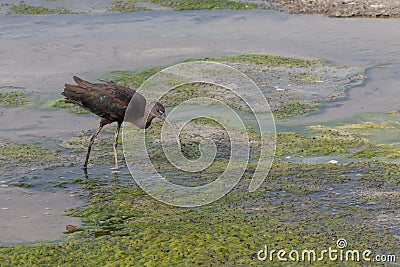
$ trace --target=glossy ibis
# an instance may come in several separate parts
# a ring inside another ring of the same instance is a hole
[[[119,132],[124,119],[142,129],[148,128],[154,118],[158,118],[166,122],[172,130],[176,137],[179,147],[180,145],[179,138],[174,128],[165,116],[165,109],[163,105],[157,102],[153,102],[146,104],[146,99],[134,90],[116,83],[100,80],[102,83],[92,83],[84,80],[76,76],[72,76],[77,85],[65,84],[65,88],[62,94],[65,98],[65,102],[73,103],[101,117],[100,124],[96,131],[90,139],[83,169],[87,168],[91,148],[96,137],[105,125],[117,122],[117,127],[113,144],[114,150],[115,170],[118,170],[117,148]],[[128,116],[124,117],[131,99],[132,103],[128,110]]]

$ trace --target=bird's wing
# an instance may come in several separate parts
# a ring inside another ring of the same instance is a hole
[[[124,118],[126,109],[131,99],[136,92],[136,91],[113,82],[92,83],[83,80],[78,77],[74,76],[74,79],[77,85],[66,84],[63,94],[66,98],[66,100],[76,104],[90,111],[103,118],[105,118],[111,121],[117,121],[122,122]],[[139,94],[137,94],[139,98]]]

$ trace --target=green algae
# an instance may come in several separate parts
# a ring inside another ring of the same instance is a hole
[[[45,187],[59,184],[60,180],[54,182],[48,179],[45,181],[36,173],[54,169],[60,167],[74,165],[77,161],[75,156],[62,153],[58,150],[45,148],[35,143],[18,143],[7,140],[0,140],[0,169],[4,179],[5,186],[10,186],[26,188],[31,188],[38,184]]]
[[[215,57],[189,58],[182,62],[203,61],[220,62],[231,66],[248,75],[263,91],[276,118],[283,118],[307,114],[317,110],[323,101],[332,101],[344,97],[346,89],[360,84],[365,79],[364,70],[355,68],[334,66],[320,60],[307,59],[284,57],[276,55],[260,54],[244,54],[238,55]],[[203,83],[194,83],[178,86],[181,88],[173,88],[162,100],[165,106],[175,106],[187,99],[205,96],[216,98],[234,108],[248,111],[249,107],[235,95],[229,94],[219,86]],[[112,80],[135,89],[150,77],[162,69],[162,67],[152,67],[138,71],[120,70],[112,71]],[[170,76],[171,84],[180,84],[179,77]]]
[[[10,6],[9,10],[9,14],[32,14],[36,15],[49,14],[72,14],[73,12],[65,8],[57,8],[53,9],[40,6],[35,6],[26,4],[22,1],[18,4],[14,4]]]
[[[205,61],[222,62],[239,63],[252,64],[257,65],[261,65],[269,67],[275,67],[279,66],[286,67],[306,67],[321,66],[326,65],[323,61],[317,60],[311,60],[278,56],[279,55],[257,54],[244,54],[242,55],[227,56],[217,57],[210,57],[186,59],[182,62]],[[153,75],[162,70],[164,67],[148,67],[138,72],[126,70],[115,70],[110,73],[114,75],[111,79],[116,82],[124,85],[131,86],[137,88],[145,81]]]
[[[114,70],[110,72],[113,76],[109,79],[105,79],[107,80],[111,80],[115,82],[119,83],[125,86],[136,88],[140,87],[145,81],[153,75],[162,70],[162,67],[150,67],[142,70],[138,72],[137,71],[121,70]]]
[[[174,1],[166,0],[145,0],[145,1],[179,10],[192,10],[215,9],[232,9],[236,10],[247,9],[256,9],[264,7],[258,4],[250,3],[245,3],[237,1],[223,0],[203,0],[205,1],[197,0],[178,0]]]
[[[362,123],[347,124],[345,125],[340,126],[337,128],[344,129],[352,129],[350,130],[359,129],[393,129],[397,128],[393,126],[388,124],[382,124],[370,122],[364,122]]]
[[[279,108],[274,110],[273,113],[276,118],[284,118],[292,116],[302,115],[308,113],[309,113],[318,109],[318,105],[317,104],[313,104],[297,102],[293,102],[291,103],[289,102]]]
[[[76,114],[87,114],[91,113],[87,110],[75,105],[76,104],[66,102],[64,99],[60,99],[55,101],[51,104],[51,107],[56,108],[64,108],[69,110],[69,112]]]
[[[52,107],[61,108],[70,108],[76,106],[72,103],[68,103],[64,101],[66,100],[63,99],[59,99],[55,101],[51,104]]]
[[[285,67],[306,67],[321,66],[326,64],[322,61],[318,60],[311,60],[303,59],[288,57],[284,57],[276,55],[260,54],[241,54],[243,55],[238,55],[218,57],[206,57],[202,58],[190,59],[185,60],[185,62],[196,61],[205,61],[228,62],[236,62],[248,64],[261,65],[272,67],[282,66]]]
[[[118,12],[131,12],[144,10],[148,10],[148,8],[143,7],[136,5],[138,4],[136,0],[113,0],[112,3],[111,11]]]
[[[78,106],[76,106],[74,107],[69,110],[71,113],[78,114],[87,114],[91,113],[89,111]]]
[[[280,156],[288,154],[298,154],[303,156],[316,155],[346,154],[348,154],[348,150],[351,148],[360,148],[368,142],[363,139],[354,139],[350,137],[349,138],[341,136],[335,136],[335,134],[324,134],[316,135],[309,137],[304,136],[298,133],[292,132],[282,132],[277,134],[277,146],[276,155]]]
[[[0,146],[1,150],[0,155],[0,167],[3,168],[7,167],[9,165],[13,166],[16,164],[21,165],[43,165],[56,163],[60,161],[62,157],[57,150],[50,151],[45,148],[38,145],[34,143],[21,144],[5,140],[0,140]]]
[[[5,107],[13,107],[25,105],[30,103],[30,101],[25,93],[21,92],[6,92],[4,93],[0,93],[0,105],[4,106]]]
[[[377,210],[353,204],[358,202],[360,205],[374,201],[376,205],[382,205],[390,212],[398,207],[398,195],[390,194],[388,199],[384,190],[377,188],[376,184],[399,182],[400,173],[397,164],[373,161],[344,164],[318,164],[312,165],[288,162],[283,162],[278,159],[274,163],[266,182],[253,194],[244,193],[255,165],[249,166],[241,183],[225,197],[207,206],[187,209],[165,205],[153,199],[140,189],[135,186],[104,185],[99,183],[88,183],[85,188],[89,191],[88,205],[69,211],[70,215],[81,217],[84,223],[74,234],[70,234],[68,239],[51,243],[41,242],[31,245],[0,246],[0,260],[4,266],[12,266],[16,264],[37,265],[58,265],[71,266],[82,265],[97,266],[101,265],[156,266],[220,265],[238,266],[258,266],[263,263],[257,259],[257,252],[267,244],[271,249],[292,248],[300,250],[334,247],[337,239],[346,238],[350,248],[364,250],[372,247],[374,251],[384,250],[389,253],[398,253],[397,241],[391,238],[390,230],[385,228],[384,232],[375,222],[365,219],[365,214],[372,218],[377,214]],[[277,146],[277,152],[303,153],[301,149],[295,150],[294,145],[288,148],[287,144],[295,143],[305,151],[309,150],[306,138],[312,139],[312,135],[325,136],[321,137],[321,144],[331,138],[337,138],[333,141],[344,140],[343,147],[353,146],[351,140],[358,145],[360,140],[339,130],[333,131],[320,126],[310,129],[311,136],[307,137],[291,133],[280,133]],[[355,190],[370,190],[369,194],[358,193],[346,195],[338,199],[336,195],[323,195],[332,188],[345,191],[350,185]],[[314,262],[313,266],[336,266],[336,262],[326,261]],[[151,134],[159,133],[161,124],[159,121],[152,130]],[[269,266],[281,266],[281,261],[267,262]],[[210,121],[198,120],[197,124],[209,126]],[[341,153],[339,148],[332,148],[332,153]],[[360,263],[349,262],[349,266],[356,266]],[[107,135],[111,136],[112,130],[108,129]],[[155,161],[161,163],[166,159],[159,159]],[[214,169],[223,169],[223,164]],[[90,136],[86,133],[81,139]],[[288,262],[294,266],[299,263]],[[44,149],[35,148],[43,153]],[[198,176],[201,180],[207,177]]]
[[[217,85],[201,82],[195,82],[193,83],[189,83],[183,84],[172,89],[166,94],[162,96],[159,100],[164,106],[169,107],[176,106],[188,100],[191,100],[202,97],[206,98],[204,101],[196,100],[196,104],[204,106],[215,105],[215,104],[209,101],[208,98],[218,100],[232,108],[239,110],[246,111],[251,111],[246,103],[246,102],[228,89],[224,87]]]
[[[384,248],[391,253],[395,252],[397,246],[396,241],[382,234],[379,229],[369,226],[353,224],[339,216],[316,210],[317,204],[304,200],[302,206],[295,203],[285,205],[279,201],[275,203],[268,201],[265,190],[273,190],[275,185],[264,184],[260,194],[251,196],[238,190],[233,191],[225,198],[208,206],[188,209],[169,206],[150,198],[138,188],[126,186],[92,187],[88,205],[79,209],[71,211],[73,216],[81,216],[85,224],[66,240],[53,243],[40,242],[31,246],[21,245],[0,247],[0,260],[5,267],[15,264],[42,265],[56,264],[71,265],[93,265],[166,266],[182,266],[203,264],[210,265],[251,265],[260,266],[256,254],[265,244],[276,249],[285,248],[306,249],[334,247],[335,241],[339,238],[346,238],[351,248],[366,249],[372,247],[377,250]],[[307,175],[305,180],[312,179],[310,174],[311,166],[285,164],[287,169],[299,169],[295,172]],[[361,166],[341,166],[339,173],[344,173],[356,167],[367,171],[366,165]],[[313,169],[314,174],[326,172],[330,168],[325,164]],[[271,171],[271,176],[280,175],[283,166],[276,164]],[[324,261],[315,263],[316,266],[336,266],[335,262]],[[268,263],[272,266],[281,266],[278,260]],[[286,183],[295,192],[295,186]],[[369,166],[371,171],[379,166]],[[275,183],[280,179],[271,179]],[[349,214],[346,209],[343,214]],[[334,169],[327,173],[334,173]]]
[[[277,149],[276,155],[283,156],[287,154],[291,154],[303,156],[308,156],[312,155],[317,156],[336,155],[340,154],[350,157],[364,159],[377,159],[381,160],[396,159],[400,159],[400,150],[399,143],[387,144],[381,144],[369,138],[364,132],[360,132],[360,129],[369,129],[386,131],[388,129],[392,129],[392,127],[387,125],[380,125],[368,123],[362,123],[357,125],[353,124],[349,127],[348,125],[341,125],[334,127],[330,127],[318,125],[309,126],[308,128],[312,134],[308,133],[308,136],[293,132],[286,132],[278,133],[277,137],[278,143],[281,142]],[[298,144],[302,144],[300,147]]]

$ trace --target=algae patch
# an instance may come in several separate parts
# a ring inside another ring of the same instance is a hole
[[[41,6],[37,6],[25,4],[22,0],[19,4],[14,4],[9,7],[8,15],[9,14],[32,14],[36,15],[49,14],[69,14],[73,13],[73,12],[65,8],[48,8]]]
[[[156,4],[169,7],[178,10],[191,10],[214,9],[232,9],[236,10],[245,9],[256,9],[264,7],[258,4],[250,3],[244,3],[239,1],[221,0],[211,0],[197,1],[179,0],[175,1],[163,0],[145,0],[146,2],[150,2]]]
[[[400,180],[400,172],[397,164],[374,161],[358,162],[347,164],[308,164],[285,162],[278,158],[274,163],[265,183],[253,194],[246,193],[250,178],[256,166],[251,163],[237,187],[222,199],[209,205],[196,208],[180,208],[166,205],[153,199],[136,186],[106,185],[96,182],[96,176],[83,184],[88,193],[88,205],[69,211],[71,216],[80,216],[85,223],[65,240],[51,243],[41,242],[31,245],[0,246],[0,261],[7,267],[23,262],[30,265],[61,265],[74,257],[74,265],[111,265],[184,266],[202,264],[240,266],[258,266],[257,253],[266,243],[274,248],[291,247],[298,249],[313,249],[333,247],[337,239],[345,237],[352,249],[364,250],[373,246],[375,251],[383,250],[389,253],[398,253],[398,240],[393,237],[395,214],[399,207],[398,185]],[[279,155],[286,153],[348,153],[345,148],[354,147],[369,141],[359,138],[356,134],[339,129],[332,129],[325,126],[310,127],[308,136],[292,133],[279,133],[277,149]],[[150,141],[154,146],[149,149],[159,155],[153,160],[162,172],[170,170],[156,145],[162,123],[156,122],[149,130]],[[90,136],[88,132],[64,143],[65,147],[85,151],[84,140]],[[110,126],[97,146],[110,145],[105,151],[112,157],[112,132]],[[199,119],[194,122],[195,127],[211,128],[218,132],[220,128],[211,120]],[[196,143],[202,136],[188,136],[182,140],[184,144]],[[314,262],[314,266],[336,266],[336,262]],[[211,170],[220,171],[224,166],[221,159],[221,165],[214,165]],[[281,266],[281,262],[276,260],[268,263],[272,266]],[[204,181],[211,172],[195,177]],[[315,143],[318,150],[310,150],[311,143]],[[37,147],[39,156],[46,151]],[[226,142],[220,142],[219,146],[227,146]],[[249,129],[255,139],[257,134]],[[196,153],[187,156],[197,157]]]
[[[278,56],[279,55],[257,54],[243,54],[241,55],[237,55],[217,57],[209,57],[190,59],[185,60],[185,62],[196,61],[210,61],[230,63],[240,63],[257,65],[261,65],[271,67],[283,66],[286,67],[302,67],[321,66],[327,64],[320,60],[311,60],[295,58]]]
[[[25,105],[30,103],[30,101],[27,97],[27,95],[23,92],[3,92],[5,93],[0,93],[0,105],[2,105],[4,107],[13,107]]]
[[[114,0],[111,10],[119,12],[132,12],[142,10],[146,10],[151,9],[142,5],[145,3],[147,3],[177,10],[195,10],[228,9],[238,10],[249,9],[263,9],[267,7],[263,4],[249,3],[244,3],[239,1],[221,0],[207,0],[201,1],[179,0],[175,1],[163,0],[144,0],[140,1],[134,0]]]
[[[51,187],[51,189],[62,185],[66,179],[60,174],[61,168],[66,168],[78,164],[78,161],[76,155],[63,153],[59,150],[46,148],[35,143],[17,143],[10,140],[0,140],[0,168],[2,175],[2,180],[0,186],[13,186],[25,188],[37,187],[44,188]]]
[[[106,78],[106,80],[111,80],[117,83],[121,84],[125,86],[136,88],[140,87],[145,81],[153,75],[162,70],[164,68],[160,67],[150,67],[142,70],[138,72],[139,71],[119,70],[114,70],[110,72],[111,76],[111,78]]]
[[[118,12],[131,12],[143,10],[147,10],[149,9],[144,7],[138,6],[137,0],[113,0],[112,4],[111,11]]]
[[[183,62],[198,61],[211,61],[224,63],[242,72],[255,82],[268,101],[275,117],[281,118],[306,114],[317,110],[322,102],[331,101],[343,98],[347,89],[361,84],[365,78],[363,69],[358,68],[332,65],[320,60],[283,57],[275,55],[255,54],[246,54],[218,57],[209,57],[188,59]],[[218,86],[202,83],[187,84],[173,90],[163,100],[167,106],[175,106],[185,99],[202,96],[219,97],[225,98],[225,102],[237,109],[248,110],[248,106],[237,100],[234,94],[228,94]],[[162,69],[161,67],[151,67],[138,72],[126,70],[113,71],[110,79],[136,89],[147,79]],[[179,77],[170,76],[171,80],[179,81]]]
[[[51,104],[51,107],[58,108],[64,108],[69,110],[69,112],[77,114],[89,114],[90,112],[72,103],[66,103],[64,99],[60,99],[55,101]]]
[[[366,208],[346,209],[357,203],[364,203],[369,200],[367,195],[347,194],[343,202],[329,201],[338,197],[327,195],[317,195],[322,190],[334,191],[346,187],[353,179],[341,179],[342,175],[353,171],[364,170],[365,176],[376,171],[386,170],[384,165],[369,164],[341,165],[339,169],[335,169],[328,165],[311,166],[277,162],[271,171],[271,178],[253,195],[243,193],[244,183],[224,198],[208,206],[186,209],[169,206],[152,199],[137,187],[115,185],[106,187],[98,186],[91,187],[87,206],[71,211],[71,215],[83,217],[84,225],[67,239],[63,241],[52,243],[41,242],[33,245],[0,246],[0,260],[6,266],[22,262],[32,265],[62,264],[74,257],[74,264],[104,265],[109,264],[121,265],[172,266],[184,266],[202,264],[212,265],[249,266],[259,266],[256,253],[266,244],[275,248],[288,247],[313,249],[333,247],[337,239],[345,237],[351,248],[364,250],[372,246],[377,250],[384,249],[391,253],[397,253],[398,243],[388,233],[389,228],[382,231],[377,224],[370,221],[361,224],[366,212],[373,218],[377,211]],[[315,262],[314,266],[336,266],[335,262]],[[374,199],[379,205],[385,202],[376,191]],[[370,183],[372,191],[373,180],[379,181],[379,177],[363,180]],[[278,260],[268,263],[272,266],[282,266]],[[392,194],[393,204],[398,200],[398,195]],[[323,180],[317,176],[321,173],[327,173]],[[293,177],[284,179],[283,174]]]
[[[56,150],[50,151],[34,143],[21,144],[8,141],[4,140],[0,140],[0,146],[1,150],[0,154],[1,158],[0,164],[1,168],[16,166],[14,164],[33,165],[43,165],[55,163],[60,160],[60,156]]]

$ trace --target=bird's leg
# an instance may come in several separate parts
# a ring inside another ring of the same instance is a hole
[[[89,179],[88,172],[87,173],[87,168],[83,168],[85,177],[87,179]]]
[[[114,151],[115,167],[116,172],[119,169],[118,162],[117,150],[118,142],[119,133],[121,125],[122,124],[118,122],[117,127],[115,134],[114,142],[113,145]]]
[[[104,125],[100,125],[99,127],[90,139],[90,140],[87,153],[86,156],[86,158],[84,166],[85,170],[87,168],[89,157],[91,150],[91,148],[93,144],[95,139],[101,130],[102,130],[103,126]]]

